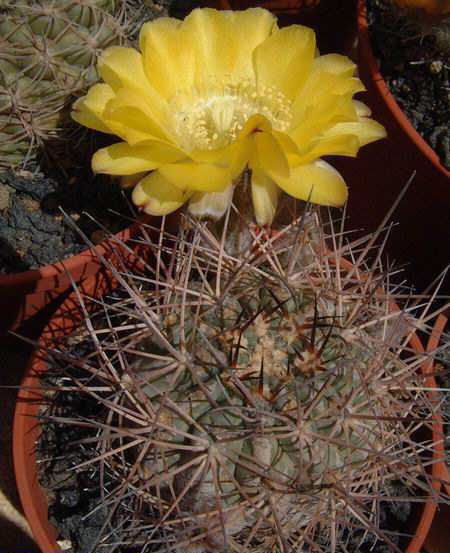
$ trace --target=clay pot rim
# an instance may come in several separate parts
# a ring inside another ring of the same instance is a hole
[[[441,163],[439,157],[431,147],[415,129],[398,104],[388,87],[379,69],[379,65],[374,56],[371,46],[366,11],[366,0],[358,0],[358,38],[359,44],[358,53],[362,54],[362,58],[359,62],[364,62],[366,67],[371,74],[372,81],[377,90],[378,94],[382,97],[393,118],[396,120],[403,130],[416,145],[423,155],[444,175],[450,178],[450,172]]]
[[[101,255],[105,254],[111,247],[115,239],[123,241],[129,238],[136,223],[130,221],[130,224],[120,231],[114,234],[110,234],[98,244],[87,248],[76,254],[70,256],[60,261],[50,264],[45,265],[37,269],[31,269],[14,273],[0,275],[0,286],[6,288],[39,281],[39,280],[56,278],[67,272],[72,272],[74,268],[84,265],[96,258],[94,251]]]
[[[13,423],[13,459],[16,482],[24,512],[37,542],[44,553],[64,553],[56,543],[57,531],[48,520],[47,515],[48,504],[43,490],[37,482],[37,475],[34,448],[27,447],[24,437],[27,433],[34,433],[34,439],[39,435],[39,424],[34,420],[44,397],[40,389],[40,380],[38,375],[47,370],[46,364],[35,351],[30,359],[19,389]],[[73,317],[73,310],[67,308],[68,303],[78,306],[75,292],[72,292],[48,322],[39,340],[40,346],[52,336],[67,334],[80,317]],[[437,506],[430,495],[425,503],[413,537],[404,553],[419,553],[424,543],[434,518]],[[437,445],[433,453],[433,458],[438,461],[432,464],[431,474],[434,479],[433,487],[438,493],[445,478],[444,445],[436,439]],[[81,287],[84,294],[91,295],[98,289],[95,277],[91,277]],[[417,335],[413,334],[410,339],[410,345],[417,353],[426,351]],[[421,366],[422,374],[433,373],[433,359],[428,359]],[[436,436],[442,435],[442,420],[440,419],[432,424],[432,433]],[[435,342],[439,340],[440,333],[434,336],[432,332],[426,350],[432,350]],[[353,263],[341,258],[340,266],[348,271],[353,267]],[[425,381],[427,387],[436,387],[435,377],[431,374]],[[441,314],[439,318],[442,329],[448,319]],[[28,468],[30,461],[32,462],[32,471]],[[392,309],[399,309],[393,302]]]

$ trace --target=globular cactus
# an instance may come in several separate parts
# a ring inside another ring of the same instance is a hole
[[[0,0],[0,167],[7,168],[16,166],[31,158],[45,141],[60,136],[60,128],[68,123],[67,108],[74,99],[85,93],[87,88],[98,80],[95,64],[98,52],[111,45],[122,44],[132,35],[140,12],[139,4],[128,0],[16,0]]]
[[[379,271],[379,256],[375,256],[369,271],[365,261],[374,239],[348,243],[334,220],[322,225],[317,211],[291,209],[291,221],[272,232],[249,223],[233,204],[220,228],[182,214],[179,233],[162,232],[153,242],[146,231],[143,240],[157,258],[156,268],[148,264],[146,274],[132,274],[111,267],[120,284],[114,296],[103,301],[98,313],[87,317],[88,326],[69,339],[82,349],[74,350],[62,342],[53,353],[57,392],[75,394],[94,405],[95,416],[84,417],[83,412],[53,412],[50,420],[63,429],[79,426],[90,434],[75,445],[90,449],[90,456],[73,468],[79,472],[87,471],[99,480],[100,508],[107,508],[103,526],[92,551],[103,545],[108,551],[247,552],[296,551],[330,553],[345,552],[349,541],[370,543],[385,542],[392,551],[399,551],[393,535],[379,527],[379,503],[393,501],[392,485],[396,480],[426,496],[434,479],[425,475],[428,462],[421,453],[434,447],[429,433],[423,441],[414,439],[418,428],[429,427],[439,410],[427,394],[419,368],[423,360],[408,347],[408,339],[417,328],[427,329],[426,318],[413,318],[414,306],[405,311],[397,310],[388,272]],[[247,236],[245,249],[236,250],[233,232]]]

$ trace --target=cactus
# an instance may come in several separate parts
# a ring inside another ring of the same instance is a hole
[[[81,96],[98,78],[95,65],[98,52],[110,45],[123,43],[132,36],[140,11],[138,5],[128,0],[60,0],[56,2],[52,0],[0,0],[0,167],[9,168],[25,163],[46,140],[61,137],[60,128],[69,121],[66,107],[77,97]]]
[[[416,442],[413,433],[439,416],[438,406],[427,394],[418,368],[424,360],[408,348],[408,338],[418,329],[428,329],[427,305],[421,317],[419,305],[396,311],[393,304],[408,295],[389,284],[390,272],[379,269],[381,251],[375,254],[369,270],[366,258],[377,236],[348,243],[340,225],[331,219],[323,224],[318,212],[289,201],[270,231],[252,224],[240,206],[232,204],[222,224],[194,220],[189,214],[183,214],[177,235],[164,230],[153,240],[148,226],[140,243],[157,257],[156,268],[142,259],[145,274],[133,274],[110,266],[120,285],[113,296],[101,303],[99,311],[86,317],[87,326],[51,352],[55,395],[74,394],[96,408],[75,413],[49,409],[50,421],[65,431],[76,426],[89,434],[72,448],[79,456],[80,444],[90,452],[86,460],[76,462],[73,470],[100,478],[101,505],[108,510],[92,550],[125,551],[173,550],[185,553],[223,551],[255,552],[288,551],[346,552],[349,539],[358,550],[358,539],[386,542],[388,550],[399,551],[393,536],[379,526],[379,503],[393,501],[392,484],[396,480],[426,496],[434,479],[425,476],[427,461],[421,454],[434,446],[429,437]]]

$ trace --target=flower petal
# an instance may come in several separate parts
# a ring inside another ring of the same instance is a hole
[[[253,59],[258,87],[275,87],[289,98],[294,98],[309,74],[315,53],[315,34],[313,30],[299,25],[292,25],[276,31],[254,50]]]
[[[122,176],[120,180],[120,186],[125,189],[134,187],[149,173],[145,172],[141,172],[135,174]]]
[[[289,177],[289,167],[287,159],[283,150],[272,134],[268,132],[256,132],[252,135],[255,142],[255,154],[251,162],[252,168],[257,167],[267,172],[277,174],[283,177]]]
[[[107,133],[112,133],[114,132],[106,123],[103,119],[105,108],[109,101],[115,97],[114,92],[110,86],[102,82],[91,87],[86,95],[80,98],[74,102],[71,117],[79,123],[89,128]]]
[[[269,120],[265,117],[259,114],[255,114],[248,119],[239,133],[234,142],[223,148],[219,148],[215,150],[196,150],[188,154],[195,161],[205,163],[210,163],[229,167],[230,172],[233,179],[240,175],[252,156],[254,156],[256,147],[254,139],[255,131],[273,132]],[[287,141],[293,142],[287,137]]]
[[[289,135],[283,132],[272,130],[272,134],[280,145],[286,155],[298,155],[299,151],[298,147]]]
[[[102,52],[98,60],[98,68],[101,78],[116,91],[123,87],[129,88],[145,93],[150,88],[150,84],[144,72],[143,62],[141,54],[133,48],[129,48],[118,46],[111,46]]]
[[[248,78],[253,79],[252,51],[269,36],[276,24],[276,19],[269,11],[259,8],[253,8],[242,11],[221,11],[206,8],[193,10],[185,19],[182,24],[182,30],[190,35],[195,52],[197,71],[195,77],[196,86],[202,86],[219,81],[227,80],[236,83]]]
[[[335,138],[339,135],[352,135],[357,138],[360,147],[385,137],[387,136],[385,128],[380,124],[374,120],[363,117],[357,122],[344,122],[338,123],[330,129],[323,135],[327,138]]]
[[[347,188],[343,179],[339,173],[330,165],[322,160],[318,160],[310,164],[302,165],[291,169],[291,175],[287,179],[272,175],[273,179],[284,191],[293,197],[321,205],[340,206],[344,204],[347,198],[348,194]]]
[[[170,100],[177,90],[188,90],[193,86],[196,67],[195,53],[193,37],[181,29],[182,22],[174,18],[162,17],[144,24],[141,29],[139,39],[144,62],[144,67],[147,77],[155,88],[165,99]]]
[[[164,124],[167,118],[161,105],[156,104],[146,101],[145,96],[133,90],[125,88],[119,89],[114,98],[110,100],[104,111],[104,119],[107,125],[114,129],[114,132],[131,145],[137,144],[140,142],[154,139],[163,140],[170,140],[166,131],[168,126]]]
[[[292,127],[294,128],[303,123],[308,113],[312,110],[320,112],[325,112],[330,109],[328,106],[330,98],[339,99],[344,97],[349,98],[358,92],[364,91],[365,87],[359,79],[353,78],[344,78],[330,73],[316,72],[309,77],[305,85],[294,100],[292,107]]]
[[[356,69],[356,65],[349,57],[338,54],[325,54],[314,59],[313,66],[313,71],[321,71],[350,78],[354,73]]]
[[[226,147],[213,150],[196,150],[189,153],[189,157],[196,162],[206,163],[210,163],[229,168],[232,178],[236,178],[245,168],[250,158],[252,148],[254,148],[254,141],[248,136],[236,140]]]
[[[294,141],[302,154],[308,147],[310,141],[318,137],[323,133],[338,123],[345,122],[358,121],[358,117],[351,96],[343,96],[341,97],[329,94],[323,102],[317,105],[310,105],[307,111],[304,113],[302,122],[295,128],[289,131],[289,135]]]
[[[143,206],[145,212],[151,215],[159,216],[168,214],[174,211],[180,207],[189,199],[191,192],[185,192],[168,182],[158,171],[155,171],[140,181],[133,190],[132,197],[133,203],[138,206]]]
[[[131,146],[126,143],[120,143],[98,150],[94,155],[92,159],[92,167],[95,172],[100,173],[105,173],[113,175],[131,175],[137,173],[154,169],[163,164],[174,161],[180,158],[180,153],[169,146],[160,142],[155,142],[144,145],[138,146]]]
[[[320,56],[315,58],[312,63],[310,72],[304,84],[298,92],[292,106],[293,122],[293,127],[297,126],[304,119],[304,115],[311,106],[317,106],[327,102],[329,95],[352,95],[358,92],[365,90],[363,83],[357,78],[353,77],[356,66],[350,59],[345,56],[334,54]]]
[[[356,156],[361,145],[361,144],[357,137],[349,132],[348,134],[344,134],[329,135],[327,134],[316,141],[311,143],[311,149],[303,154],[296,156],[290,158],[291,165],[297,166],[309,163],[325,155],[332,155],[354,157]],[[356,123],[345,123],[342,125],[351,125]]]
[[[277,185],[269,176],[259,169],[252,170],[251,184],[252,198],[256,221],[261,226],[271,224],[272,221],[276,212],[280,190]]]
[[[195,192],[192,196],[189,202],[189,212],[196,217],[206,217],[218,220],[223,216],[231,203],[234,189],[233,185],[229,185],[223,190],[219,192]]]
[[[358,117],[370,117],[371,113],[372,113],[370,107],[358,100],[353,100],[353,103]]]
[[[232,182],[232,176],[229,168],[207,163],[199,163],[187,161],[180,163],[174,163],[163,165],[159,168],[160,173],[171,183],[183,190],[189,190],[209,192],[221,191]]]

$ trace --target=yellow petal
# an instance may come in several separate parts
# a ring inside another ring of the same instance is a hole
[[[289,177],[289,165],[285,153],[277,141],[271,133],[267,132],[256,132],[252,135],[255,142],[255,156],[251,163],[252,167],[257,167],[267,172],[277,174],[283,177]]]
[[[115,94],[112,88],[108,85],[104,83],[100,83],[92,86],[84,98],[84,106],[97,116],[101,118],[109,101],[114,98]]]
[[[254,77],[252,61],[252,51],[269,36],[276,24],[276,19],[269,11],[259,8],[253,8],[242,11],[219,11],[207,8],[193,10],[185,19],[182,24],[182,30],[190,35],[195,52],[196,66],[195,84],[199,86],[203,86],[208,83],[226,80],[235,82]]]
[[[141,54],[136,49],[117,46],[112,46],[103,51],[98,60],[98,68],[101,78],[115,91],[123,87],[134,89],[140,92],[146,92],[150,88],[150,84],[144,72],[143,62]]]
[[[367,105],[362,102],[357,100],[353,100],[353,103],[358,117],[370,117],[371,113],[371,109]]]
[[[209,163],[229,168],[232,178],[236,178],[245,168],[250,158],[252,148],[254,148],[254,142],[252,138],[248,136],[243,138],[240,138],[229,145],[225,147],[214,150],[196,150],[189,153],[189,157],[196,162]]]
[[[224,215],[232,200],[233,192],[233,186],[229,184],[223,191],[217,192],[195,192],[192,196],[189,202],[189,212],[196,217],[206,217],[218,220]]]
[[[183,190],[189,190],[209,192],[220,191],[230,184],[232,180],[232,176],[228,167],[222,167],[212,164],[186,161],[181,163],[174,163],[163,165],[159,168],[159,172],[169,181],[176,186]]]
[[[73,104],[73,108],[71,112],[71,116],[73,120],[82,125],[88,128],[96,130],[101,132],[108,133],[114,133],[109,126],[102,122],[100,118],[95,115],[88,110],[84,108],[83,102],[84,98],[80,98]]]
[[[138,206],[143,206],[145,212],[151,215],[160,216],[168,214],[174,211],[183,205],[189,199],[191,192],[184,192],[167,181],[158,171],[155,171],[140,181],[133,190],[132,197],[133,203]]]
[[[299,25],[292,25],[276,31],[254,50],[253,58],[258,88],[269,87],[275,87],[289,98],[294,98],[310,72],[315,52],[315,35],[313,30]]]
[[[259,114],[255,114],[248,119],[234,141],[228,146],[214,150],[196,150],[188,154],[194,161],[214,164],[229,168],[232,178],[236,178],[245,168],[256,148],[254,138],[254,131],[257,130],[268,132],[273,132],[269,120],[265,117]],[[293,143],[288,137],[287,140]]]
[[[363,117],[358,122],[345,122],[339,123],[334,126],[325,133],[325,137],[335,138],[339,135],[353,135],[358,141],[360,147],[372,142],[378,140],[387,136],[385,128],[380,124],[374,120]]]
[[[79,123],[89,128],[103,132],[109,133],[113,132],[104,120],[103,117],[106,106],[110,100],[114,98],[115,94],[111,87],[103,83],[94,85],[90,88],[86,96],[78,99],[73,105],[73,109],[71,113],[72,118]]]
[[[330,73],[316,72],[310,75],[304,87],[300,90],[293,103],[292,108],[292,126],[293,128],[302,123],[310,110],[315,110],[320,112],[324,112],[329,109],[328,105],[331,97],[338,99],[341,97],[351,97],[358,92],[366,90],[363,84],[358,78],[348,78]]]
[[[298,155],[299,151],[298,147],[289,135],[283,132],[272,130],[272,133],[286,155]]]
[[[117,134],[131,145],[137,144],[140,142],[154,139],[163,140],[170,140],[166,132],[167,126],[167,115],[163,106],[158,101],[154,104],[148,101],[144,95],[127,88],[121,88],[116,94],[114,98],[110,100],[104,112],[104,120],[114,131]]]
[[[120,180],[120,186],[125,189],[135,187],[147,174],[147,172],[142,172],[134,174],[122,176]]]
[[[330,93],[320,104],[311,106],[304,115],[300,124],[296,128],[289,130],[289,135],[294,141],[302,153],[308,146],[311,140],[318,138],[326,131],[338,123],[345,122],[358,121],[358,117],[351,96],[336,96]]]
[[[100,173],[105,173],[113,175],[132,175],[139,172],[148,171],[156,168],[162,164],[174,161],[180,157],[180,153],[165,144],[159,142],[155,142],[142,146],[131,146],[126,143],[120,143],[98,150],[94,155],[92,159],[92,167],[95,172]]]
[[[338,54],[328,54],[326,55],[320,56],[314,59],[312,71],[321,71],[347,77],[351,77],[354,73],[356,69],[356,64],[351,59],[346,56]]]
[[[291,165],[297,165],[309,163],[323,156],[329,155],[333,155],[355,157],[357,154],[361,144],[357,137],[349,131],[349,134],[344,134],[328,135],[328,134],[312,143],[311,149],[305,153],[292,158]],[[356,123],[344,123],[341,125],[352,125]]]
[[[251,153],[253,145],[254,144],[250,137],[246,137],[233,143],[230,148],[228,165],[233,179],[237,177],[243,172],[247,165],[251,156]]]
[[[255,114],[248,118],[239,134],[237,138],[240,139],[250,135],[256,130],[268,132],[272,132],[272,126],[269,120],[264,116],[260,114]]]
[[[194,43],[194,37],[181,30],[181,21],[173,18],[163,17],[143,24],[140,33],[140,47],[143,56],[145,72],[155,89],[167,100],[171,99],[177,90],[189,90],[193,85],[196,66]]]
[[[257,223],[261,226],[271,224],[276,212],[280,190],[275,182],[267,175],[262,171],[258,169],[254,169],[252,172],[251,182],[252,200]]]
[[[337,206],[342,206],[346,201],[348,194],[347,188],[343,179],[339,173],[330,165],[322,160],[318,160],[310,164],[301,165],[292,169],[289,179],[281,178],[275,175],[271,175],[277,184],[288,194],[296,198],[322,205]]]

